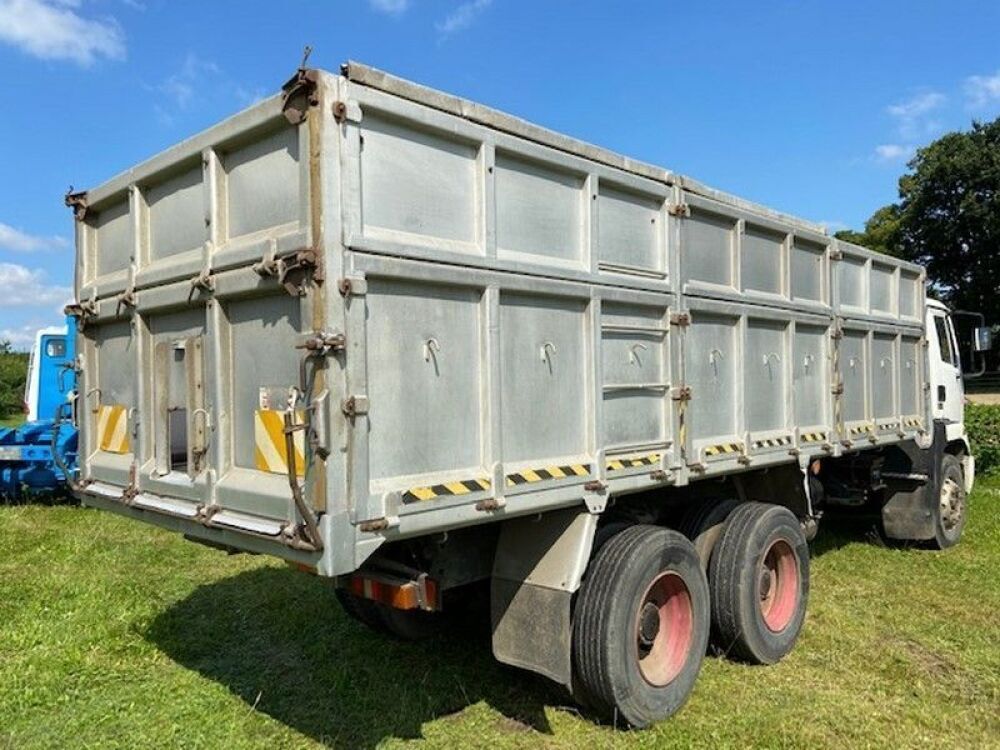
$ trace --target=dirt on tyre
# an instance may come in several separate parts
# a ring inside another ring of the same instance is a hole
[[[964,472],[959,457],[946,453],[942,458],[941,471],[941,483],[938,501],[933,513],[934,517],[935,535],[930,542],[931,548],[942,550],[958,544],[966,522],[967,499],[964,487]]]
[[[724,529],[730,515],[740,502],[735,499],[725,499],[726,500],[707,501],[689,509],[682,518],[678,530],[688,538],[692,543],[701,560],[703,569],[707,572],[712,552]]]
[[[709,571],[712,617],[712,638],[715,648],[728,656],[751,663],[773,664],[790,652],[796,642],[804,622],[809,588],[809,551],[799,521],[789,510],[781,506],[759,503],[743,503],[733,511],[712,555]]]
[[[703,660],[709,633],[709,595],[706,577],[692,544],[678,532],[654,526],[638,525],[618,532],[603,545],[590,566],[574,609],[573,644],[574,673],[592,710],[609,720],[639,728],[669,717],[683,705],[692,690]]]

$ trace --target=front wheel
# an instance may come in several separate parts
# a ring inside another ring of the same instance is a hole
[[[633,526],[616,534],[601,547],[582,586],[574,612],[573,653],[575,673],[589,704],[608,719],[621,720],[635,727],[644,727],[675,713],[687,699],[700,671],[709,633],[709,599],[707,581],[698,556],[690,542],[675,531],[653,526]]]
[[[945,454],[942,459],[941,470],[941,484],[937,503],[934,509],[935,536],[931,543],[935,549],[945,549],[958,543],[965,525],[967,500],[965,491],[964,474],[960,459],[953,454]]]

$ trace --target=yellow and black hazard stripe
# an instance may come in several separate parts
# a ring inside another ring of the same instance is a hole
[[[266,409],[255,410],[254,432],[255,467],[260,471],[287,475],[289,470],[287,443],[285,433],[285,411]],[[305,430],[297,430],[292,433],[296,473],[300,477],[305,476]],[[294,424],[303,424],[304,414],[303,410],[296,410]]]
[[[712,445],[704,447],[704,452],[706,456],[716,456],[743,453],[743,443],[723,443],[721,444]]]
[[[652,465],[659,462],[662,456],[662,453],[652,453],[644,456],[631,458],[611,459],[607,461],[606,467],[608,471],[615,471],[630,468],[646,466]]]
[[[109,405],[99,405],[97,412],[97,443],[101,451],[118,454],[125,454],[130,452],[130,444],[128,430],[128,410],[126,406],[119,404],[111,404]]]
[[[792,445],[793,440],[791,436],[780,436],[778,437],[756,440],[752,443],[754,449],[770,448],[786,446]]]
[[[803,442],[825,442],[827,439],[827,434],[824,432],[810,432],[800,434],[800,440]]]
[[[918,417],[912,417],[906,418],[903,421],[904,426],[908,427],[919,428],[923,426],[923,422],[922,418]]]
[[[459,496],[477,492],[488,491],[491,487],[491,481],[486,478],[475,478],[477,479],[455,481],[435,485],[410,488],[402,494],[403,503],[431,500],[444,497]]]
[[[874,432],[874,426],[870,424],[866,424],[862,425],[858,425],[851,427],[849,431],[851,435],[861,435],[870,433]]]
[[[589,476],[592,467],[588,464],[574,464],[572,465],[550,466],[534,469],[526,469],[506,475],[506,483],[508,487],[549,480],[559,480],[567,478]]]

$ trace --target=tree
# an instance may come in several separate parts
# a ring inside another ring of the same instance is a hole
[[[899,181],[900,202],[879,209],[866,223],[864,232],[838,233],[839,237],[925,265],[934,294],[954,308],[983,312],[990,321],[1000,321],[1000,117],[989,123],[974,122],[969,131],[949,133],[918,151]]]
[[[9,341],[0,341],[0,419],[21,412],[23,401],[28,357],[26,353],[13,351]]]

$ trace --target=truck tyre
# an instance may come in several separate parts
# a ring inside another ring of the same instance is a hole
[[[702,567],[707,573],[711,554],[724,529],[730,515],[740,502],[736,498],[704,502],[689,509],[682,518],[679,529],[692,543],[701,561]]]
[[[376,632],[389,635],[404,641],[415,641],[428,639],[438,634],[442,620],[440,613],[420,610],[399,610],[381,603],[361,598],[342,589],[335,589],[336,595],[345,612],[354,619]]]
[[[335,595],[345,613],[353,619],[374,631],[385,634],[389,633],[379,610],[379,604],[373,601],[359,597],[341,588],[335,589]]]
[[[941,471],[941,485],[937,504],[934,510],[935,536],[931,543],[932,547],[940,550],[953,546],[959,542],[966,520],[966,508],[967,502],[962,465],[958,457],[951,454],[944,454],[942,458]]]
[[[591,563],[574,609],[573,654],[575,673],[591,707],[606,718],[640,728],[672,715],[682,706],[693,688],[705,653],[709,631],[709,598],[706,577],[691,543],[676,531],[640,524],[621,531],[608,540]]]
[[[744,503],[733,511],[711,558],[709,574],[709,586],[711,594],[713,644],[722,652],[747,662],[761,664],[774,664],[792,650],[803,625],[809,589],[809,552],[799,521],[789,510],[781,506],[759,503]]]

